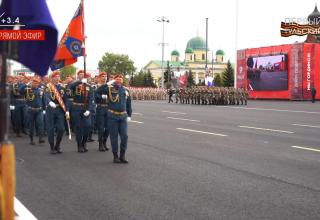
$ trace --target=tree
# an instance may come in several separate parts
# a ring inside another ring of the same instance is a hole
[[[154,87],[155,86],[153,82],[153,78],[149,69],[148,71],[145,75],[145,82],[144,86],[149,87]]]
[[[70,66],[66,66],[62,68],[61,68],[60,72],[61,76],[62,81],[63,80],[68,76],[74,76],[76,73],[76,67],[72,66],[74,65],[68,65]]]
[[[190,69],[188,73],[187,83],[187,87],[191,87],[191,86],[195,85],[194,79],[193,76],[191,69]]]
[[[222,76],[223,85],[226,87],[233,87],[234,85],[234,70],[230,62],[230,60],[228,60],[226,69],[223,71]]]
[[[223,84],[220,74],[216,74],[214,78],[214,85],[218,87],[223,86]]]
[[[128,55],[118,54],[109,53],[105,53],[105,54],[99,62],[98,65],[100,71],[104,71],[108,73],[109,74],[113,75],[117,73],[121,73],[125,75],[127,75],[133,72],[135,72],[136,68],[134,67],[134,63],[133,61],[129,59]]]

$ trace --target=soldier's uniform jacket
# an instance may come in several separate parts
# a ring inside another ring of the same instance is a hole
[[[21,87],[25,85],[25,84],[18,83],[14,83],[13,85],[12,83],[11,94],[12,104],[14,105],[21,104],[25,104],[25,99],[24,94],[21,94],[20,89]]]
[[[107,95],[108,93],[108,88],[107,84],[105,84],[98,86],[98,87],[95,92],[95,103],[98,105],[107,107],[107,102],[108,102],[107,100],[102,98],[102,95]]]
[[[49,102],[51,101],[55,103],[57,107],[61,107],[53,91],[51,91],[49,87],[47,87],[45,93],[44,100],[45,98],[45,106],[48,106]],[[69,106],[67,96],[65,90],[65,88],[60,84],[56,84],[55,86],[61,97],[63,101],[67,111],[68,111]]]
[[[39,87],[35,88],[30,87],[26,85],[24,85],[20,87],[20,93],[25,95],[25,98],[27,106],[35,110],[44,110],[44,104],[43,100],[44,96],[44,92],[42,88]]]
[[[73,108],[75,109],[80,108],[86,111],[86,110],[90,110],[94,108],[94,101],[93,92],[91,87],[89,84],[83,83],[80,81],[75,81],[68,86],[67,89],[70,89],[73,94]]]
[[[128,116],[131,117],[132,111],[131,102],[131,98],[129,92],[129,90],[123,86],[113,85],[109,86],[108,87],[108,98],[109,102],[108,104],[109,108],[109,112],[110,112],[116,115],[120,115],[124,113],[127,113]]]

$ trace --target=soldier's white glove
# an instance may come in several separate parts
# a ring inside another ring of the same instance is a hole
[[[102,99],[107,99],[108,97],[108,95],[104,94],[102,95]]]
[[[49,104],[50,107],[55,108],[56,108],[56,104],[54,102],[50,101]]]
[[[127,122],[130,122],[131,121],[131,117],[127,117]]]
[[[88,117],[90,115],[90,111],[86,110],[88,111],[85,111],[83,115],[86,117]]]
[[[15,106],[11,105],[10,106],[10,110],[14,110],[15,108]]]
[[[66,119],[70,119],[70,114],[68,110],[65,114]]]
[[[115,81],[116,80],[112,80],[108,82],[107,83],[108,86],[112,85]]]
[[[44,111],[43,109],[43,115],[47,114],[46,113],[45,109]]]
[[[87,78],[84,78],[80,81],[83,83],[87,83]]]

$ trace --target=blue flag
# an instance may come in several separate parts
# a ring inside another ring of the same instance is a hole
[[[11,22],[19,21],[20,25],[26,25],[20,27],[20,30],[45,30],[45,40],[39,41],[17,41],[16,54],[9,54],[9,58],[16,60],[32,70],[41,76],[46,75],[50,64],[54,57],[56,51],[58,40],[58,32],[51,16],[45,0],[3,0],[0,9],[0,20],[10,18]],[[13,29],[13,27],[0,27],[0,29]]]

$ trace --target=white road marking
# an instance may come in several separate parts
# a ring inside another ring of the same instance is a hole
[[[133,113],[134,115],[138,115],[142,116],[144,114],[140,113]]]
[[[171,117],[167,117],[168,119],[179,120],[189,121],[196,122],[200,122],[200,120],[187,119],[183,118],[177,118]]]
[[[193,132],[197,133],[208,134],[218,136],[224,137],[228,136],[228,135],[216,133],[214,133],[203,131],[189,129],[181,128],[175,128],[178,130]]]
[[[297,124],[291,124],[294,126],[308,127],[313,128],[320,128],[320,126],[311,125]]]
[[[186,113],[180,112],[164,111],[161,111],[165,113],[178,114],[186,115]]]
[[[14,209],[17,215],[15,218],[15,220],[22,220],[26,219],[31,220],[37,220],[37,218],[22,204],[15,196],[14,201]]]
[[[228,108],[245,109],[252,110],[269,111],[274,111],[283,112],[300,113],[316,114],[320,114],[320,112],[316,112],[302,111],[292,110],[276,109],[272,109],[256,108],[244,107],[240,107],[224,106],[215,106],[217,107],[224,108]]]
[[[144,122],[137,121],[133,120],[129,121],[133,123],[144,124]]]
[[[132,120],[129,122],[140,124],[144,124],[144,122],[140,121],[136,121]]]
[[[306,150],[318,152],[320,152],[320,150],[319,149],[309,148],[298,146],[290,146],[293,148],[301,149]]]
[[[247,126],[239,126],[237,127],[244,128],[259,130],[270,131],[284,133],[293,134],[294,132],[289,131],[279,130],[264,128],[253,127]]]

